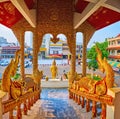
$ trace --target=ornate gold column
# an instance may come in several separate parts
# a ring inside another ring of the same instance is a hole
[[[86,34],[83,33],[83,45],[82,58],[82,75],[85,76],[86,76],[86,58],[87,48],[87,44],[86,39],[87,41],[86,36]]]
[[[24,79],[25,72],[24,65],[24,34],[25,34],[24,30],[21,30],[20,39],[20,47],[21,51],[20,60],[20,67],[21,77],[23,81]]]
[[[70,54],[67,55],[68,64],[68,66],[71,58],[69,57],[71,57]]]
[[[74,75],[76,71],[76,42],[75,35],[72,42],[72,48],[71,61],[71,69],[72,75]]]
[[[80,59],[80,54],[78,54],[78,59]]]
[[[75,39],[76,34],[75,31],[73,35],[70,39],[70,36],[68,40],[69,41],[68,45],[70,49],[71,55],[71,59],[70,72],[68,74],[69,84],[69,88],[71,88],[71,86],[74,80],[75,80],[76,66],[76,37]],[[70,40],[72,39],[72,41],[70,44]]]
[[[75,30],[78,32],[82,32],[83,34],[83,50],[82,55],[83,53],[82,58],[82,65],[83,63],[82,68],[82,75],[85,76],[86,76],[86,57],[87,49],[87,45],[90,39],[94,33],[96,31],[94,27],[92,26],[86,21],[87,22],[85,22],[81,25],[80,26],[80,27]]]
[[[38,52],[39,50],[38,45],[39,47],[38,43],[38,41],[37,37],[38,39],[37,32],[35,30],[33,33],[33,74],[37,68],[38,70]]]

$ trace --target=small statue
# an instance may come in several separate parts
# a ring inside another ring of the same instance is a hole
[[[48,81],[48,77],[46,76],[45,80],[46,78],[46,81]]]
[[[58,71],[56,64],[56,61],[54,59],[52,65],[50,68],[52,76],[52,79],[55,79],[57,75]]]

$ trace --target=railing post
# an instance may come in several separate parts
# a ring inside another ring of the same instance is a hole
[[[2,119],[2,115],[3,111],[2,106],[2,98],[0,98],[0,119]]]
[[[93,118],[96,117],[97,110],[96,107],[96,102],[94,101],[92,101],[92,116]]]
[[[0,119],[2,119],[3,112],[3,108],[2,101],[3,98],[6,94],[6,92],[0,91],[0,95],[1,93],[0,98]]]
[[[14,118],[13,115],[13,111],[12,109],[9,113],[9,119],[13,119]]]
[[[83,109],[85,105],[85,103],[84,96],[83,98],[82,96],[82,100],[81,105]]]
[[[106,104],[103,103],[102,106],[101,119],[106,119]]]
[[[106,119],[120,119],[120,88],[119,87],[117,88],[112,88],[108,89],[108,93],[106,93],[114,98],[114,105],[113,106],[107,105],[106,114]]]
[[[22,119],[22,115],[20,106],[22,105],[20,103],[17,107],[17,119]]]
[[[30,109],[30,99],[28,99],[28,107],[27,107],[29,111]]]
[[[81,96],[78,96],[78,105],[82,104],[81,103]]]
[[[88,99],[86,99],[86,111],[89,112],[90,110],[90,100]]]
[[[73,100],[75,100],[75,93],[73,93]]]
[[[69,99],[72,99],[72,93],[69,89]]]
[[[25,100],[24,105],[24,115],[27,115],[27,103],[26,105],[27,102]]]
[[[76,94],[75,101],[77,104],[78,100],[78,95]]]

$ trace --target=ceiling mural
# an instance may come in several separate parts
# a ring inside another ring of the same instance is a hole
[[[120,20],[120,13],[118,13],[116,12],[111,10],[104,7],[100,7],[97,11],[90,16],[87,20],[96,30],[100,29],[113,23]]]
[[[0,23],[10,28],[11,27],[23,17],[21,14],[10,1],[6,1],[8,2],[1,2],[0,5]],[[34,4],[33,5],[33,0],[25,0],[25,2],[29,9],[31,9],[32,8]]]
[[[114,11],[111,9],[107,8],[103,6],[101,6],[91,15],[85,20],[97,30],[109,25],[118,21],[120,21],[120,12],[118,12]],[[21,14],[10,1],[11,0],[9,0],[5,2],[0,2],[0,23],[10,28],[20,20],[23,16]],[[47,9],[46,10],[47,12],[49,8],[49,17],[50,22],[52,20],[55,26],[56,21],[60,19],[62,19],[62,17],[60,17],[60,15],[61,14],[63,14],[62,11],[58,10],[60,9],[59,5],[56,7],[57,1],[53,0],[54,4]],[[90,4],[94,4],[96,3],[94,2],[99,2],[98,0],[92,1],[94,0],[78,0],[73,4],[74,12],[81,14],[82,14]],[[33,8],[35,4],[34,4],[36,0],[24,0],[28,8],[31,9]],[[65,13],[67,17],[70,17],[68,11],[69,13],[69,10],[64,12],[67,12]],[[71,18],[68,19],[68,21],[63,20],[61,21],[64,21],[63,24],[68,23]],[[46,4],[50,4],[50,2],[45,3],[47,1],[44,1],[45,6]],[[39,16],[39,12],[42,12],[38,10],[37,11]],[[119,11],[119,7],[118,6],[117,10]],[[48,14],[42,14],[45,16]],[[65,0],[61,0],[59,1],[63,1]],[[68,5],[69,7],[69,3],[68,1]],[[108,0],[106,1],[109,2]],[[103,0],[99,0],[101,1]],[[92,3],[93,1],[94,3]],[[38,1],[39,3],[39,0]],[[56,8],[56,11],[55,9]]]

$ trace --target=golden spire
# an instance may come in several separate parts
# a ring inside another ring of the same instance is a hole
[[[56,65],[56,63],[55,58],[52,63],[52,65]]]

